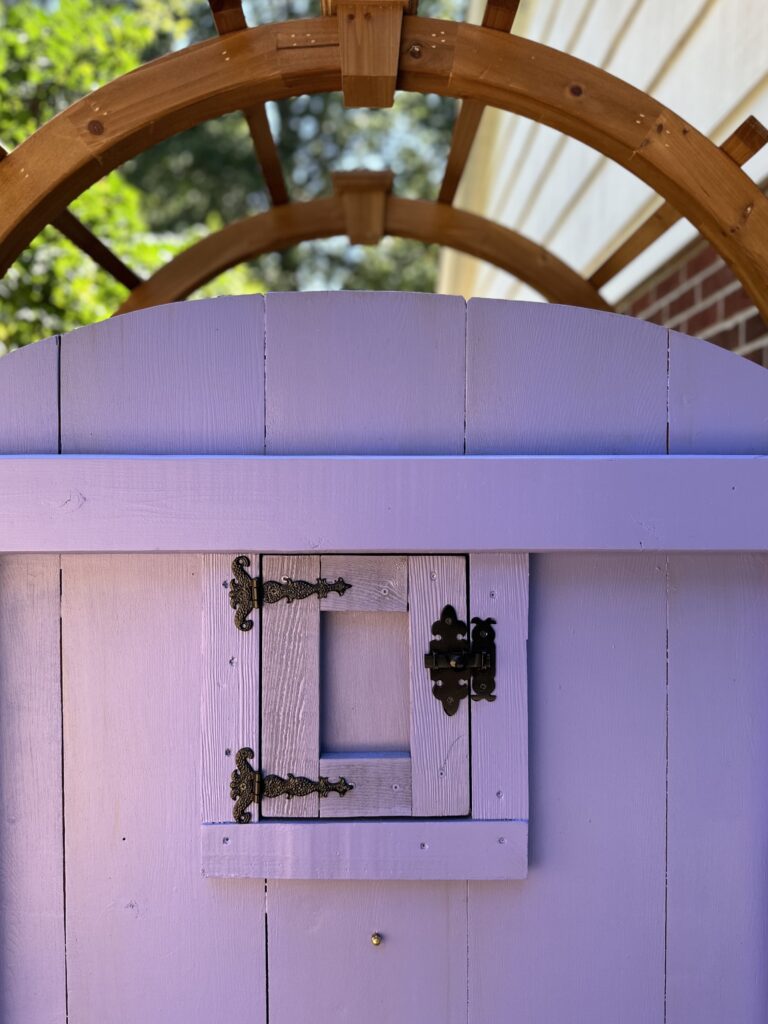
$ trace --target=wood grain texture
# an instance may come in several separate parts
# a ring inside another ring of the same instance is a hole
[[[268,877],[270,892],[283,890],[281,879],[300,880],[368,879],[372,883],[386,881],[381,887],[386,893],[392,880],[518,880],[526,877],[528,823],[507,821],[430,820],[261,822],[256,825],[201,825],[204,869],[206,876],[235,878]],[[404,924],[412,916],[412,908],[406,904],[399,909]],[[387,1020],[378,1008],[372,1008],[373,1021]],[[289,923],[290,928],[301,930],[305,923],[302,918]],[[279,932],[280,922],[270,921],[270,934]],[[315,1007],[321,1021],[329,1020],[327,1012]],[[270,941],[270,981],[274,964]],[[460,890],[464,896],[465,884],[445,887]],[[278,972],[290,969],[289,963],[279,964]],[[466,940],[461,947],[466,963]]]
[[[260,751],[260,644],[259,611],[255,608],[250,617],[254,627],[247,633],[235,628],[228,595],[228,586],[234,554],[206,554],[202,556],[201,586],[203,615],[201,729],[201,819],[203,823],[232,821],[233,805],[230,795],[230,780],[237,751],[245,746]],[[258,573],[259,557],[251,551],[251,572]],[[258,805],[249,809],[254,821],[258,819]]]
[[[528,679],[527,666],[529,561],[527,553],[498,553],[470,554],[469,563],[470,614],[484,618],[493,617],[496,621],[496,698],[495,702],[477,701],[471,706],[471,749],[472,819],[528,819]]]
[[[667,330],[652,324],[610,314],[525,303],[475,299],[468,303],[467,338],[467,453],[527,454],[665,453],[666,447],[667,358]]]
[[[320,694],[321,710],[321,752],[380,751],[407,751],[410,747],[410,720],[409,637],[407,614],[401,613],[396,615],[365,612],[321,612]]]
[[[9,353],[0,360],[0,453],[7,454],[57,453],[58,449],[58,339],[51,338]]]
[[[262,610],[262,726],[261,769],[264,775],[275,774],[286,778],[288,772],[314,780],[318,778],[320,749],[320,601],[314,597],[303,600],[266,604]],[[314,582],[320,574],[320,557],[308,556],[272,556],[262,558],[263,580],[279,580],[286,577]],[[318,795],[313,794],[299,798],[278,797],[262,804],[261,813],[263,817],[313,818],[318,816]]]
[[[391,190],[394,174],[390,171],[356,170],[332,173],[332,180],[335,193],[340,197],[346,223],[346,231],[351,244],[378,244],[384,232],[387,195]]]
[[[485,105],[468,97],[462,103],[453,127],[451,142],[447,163],[438,197],[438,202],[449,204],[453,202],[479,127]]]
[[[759,456],[500,456],[427,458],[240,458],[0,457],[0,550],[7,552],[38,551],[250,550],[259,542],[262,551],[310,550],[325,547],[359,552],[552,550],[654,550],[659,551],[768,550],[768,458]]]
[[[432,638],[432,625],[440,618],[444,606],[452,605],[461,620],[467,623],[466,560],[460,557],[426,555],[409,558],[409,623],[411,679],[411,747],[413,812],[414,816],[446,816],[467,815],[470,810],[469,769],[469,701],[464,699],[455,715],[448,716],[432,691],[433,682],[423,660]]]
[[[55,556],[12,556],[0,558],[0,804],[4,818],[0,838],[0,1019],[6,1024],[64,1024],[66,1017],[61,738],[61,707],[59,637],[59,559]],[[41,407],[40,421],[55,410],[55,404]]]
[[[625,1024],[657,1024],[664,1016],[666,614],[664,562],[651,556],[576,555],[540,556],[532,560],[530,648],[531,812],[529,877],[524,884],[469,886],[470,1023],[482,1024],[499,1019],[499,1007],[515,1007],[516,1018],[529,1024],[550,1024],[554,1021],[621,1021]]]
[[[606,310],[611,308],[595,288],[555,255],[517,232],[472,213],[443,204],[389,195],[386,200],[384,229],[386,234],[450,247],[490,262],[528,284],[549,301]],[[212,233],[181,252],[157,270],[148,280],[137,287],[117,310],[122,313],[180,300],[230,267],[272,251],[279,251],[303,241],[343,234],[348,230],[341,198],[334,196],[301,203],[293,203],[242,219]]]
[[[359,556],[322,554],[321,559],[321,574],[330,581],[342,576],[352,587],[343,596],[332,592],[323,600],[322,611],[354,611],[407,612],[407,556]]]
[[[68,986],[70,1019],[125,1024],[156,1020],[217,1020],[223,1012],[259,1022],[265,1021],[263,882],[207,883],[200,875],[199,833],[201,645],[199,556],[104,557],[69,556],[63,564],[63,632]],[[252,967],[244,982],[241,958],[246,948]]]
[[[473,25],[407,17],[403,19],[398,80],[401,89],[472,98],[538,120],[568,134],[623,165],[676,206],[702,232],[734,270],[764,316],[768,314],[764,285],[768,271],[768,200],[730,158],[678,116],[651,97],[595,67],[531,41]],[[49,122],[0,163],[0,189],[5,199],[0,223],[0,273],[5,271],[31,239],[79,193],[114,167],[148,146],[205,120],[271,98],[338,89],[341,84],[341,54],[327,26],[330,18],[267,25],[231,34],[227,61],[221,61],[221,41],[217,38],[156,60],[92,93]],[[310,45],[279,45],[290,36],[308,38]],[[422,43],[432,32],[441,42],[433,50]],[[97,105],[102,116],[95,131],[92,113]],[[315,33],[328,43],[316,46]]]
[[[319,802],[319,817],[324,818],[392,817],[412,815],[410,756],[393,754],[387,755],[334,754],[320,757],[320,773],[334,781],[343,776],[355,787],[341,799],[332,794]]]
[[[336,0],[338,23],[342,89],[345,107],[391,107],[394,102],[404,5],[402,0]]]
[[[379,884],[343,882],[297,883],[271,885],[268,896],[270,921],[295,922],[294,927],[270,930],[270,1024],[293,1024],[306,1018],[309,999],[313,1024],[419,1022],[423,1024],[466,1024],[466,887],[432,883],[396,883]],[[377,931],[384,937],[378,948],[371,945],[371,935]]]
[[[463,300],[447,296],[355,292],[341,293],[268,294],[267,298],[268,335],[267,352],[267,450],[268,454],[365,452],[369,454],[420,453],[460,454],[463,450],[465,307]]]
[[[62,452],[147,453],[261,453],[263,449],[263,297],[247,296],[158,308],[142,316],[123,316],[61,337]]]
[[[64,210],[52,222],[57,229],[100,267],[128,289],[133,289],[141,283],[141,278],[131,269],[111,250],[68,210]]]
[[[247,108],[244,112],[255,150],[272,203],[276,206],[289,203],[289,197],[277,147],[271,131],[265,104],[261,103]]]
[[[712,453],[717,454],[768,454],[768,373],[765,369],[711,344],[670,330],[669,383],[669,451],[674,454]]]
[[[762,897],[768,872],[768,824],[763,783],[768,745],[768,690],[765,686],[768,645],[765,623],[768,612],[768,559],[764,556],[735,555],[731,556],[674,556],[670,558],[669,625],[669,817],[667,1021],[678,1024],[693,1020],[706,1024],[729,1020],[757,1024],[765,1019],[765,965],[768,952],[765,903]]]

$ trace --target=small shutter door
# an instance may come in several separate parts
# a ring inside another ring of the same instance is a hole
[[[341,576],[351,587],[345,593],[265,605],[262,611],[262,775],[326,777],[333,783],[343,776],[355,788],[343,795],[265,798],[261,807],[261,817],[337,817],[452,816],[469,814],[469,752],[467,700],[450,719],[432,694],[432,684],[423,660],[432,635],[431,628],[446,604],[452,604],[461,618],[466,619],[466,560],[456,556],[301,556],[266,556],[262,561],[263,580],[301,579],[312,583],[320,577],[332,582]]]

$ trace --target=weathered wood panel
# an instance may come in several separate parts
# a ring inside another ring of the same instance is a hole
[[[474,299],[467,304],[467,452],[475,454],[661,454],[666,448],[667,331],[662,327],[625,317],[571,307]]]
[[[471,554],[469,564],[469,594],[472,616],[496,619],[496,701],[477,701],[471,707],[472,819],[528,819],[528,695],[527,654],[529,587],[529,561],[527,553]]]
[[[393,611],[407,612],[407,558],[403,556],[359,556],[324,554],[321,558],[321,572],[330,582],[340,576],[355,584],[344,594],[331,593],[324,599],[323,611],[331,612],[335,610],[348,612]]]
[[[267,357],[267,450],[270,454],[315,453],[342,454],[364,452],[368,454],[420,453],[457,454],[463,452],[465,305],[462,299],[422,294],[392,293],[315,293],[271,294],[266,297],[268,328]]]
[[[531,804],[529,870],[527,881],[503,886],[469,883],[470,1022],[498,1021],[501,1007],[514,1007],[515,1016],[528,1024],[550,1024],[554,1021],[621,1021],[625,1024],[656,1024],[663,1019],[664,979],[665,817],[665,565],[652,556],[586,555],[539,556],[532,560],[530,634]]]
[[[286,777],[288,773],[316,780],[319,771],[320,711],[319,679],[320,675],[320,602],[313,598],[265,605],[262,611],[262,735],[261,766],[264,773]],[[321,574],[319,556],[273,556],[262,559],[262,570],[265,580],[281,580],[284,576],[312,582]],[[316,818],[319,814],[317,793],[296,799],[280,797],[265,802],[261,809],[262,817]]]
[[[320,773],[334,781],[342,776],[355,787],[341,799],[332,794],[320,801],[319,816],[325,818],[392,817],[411,816],[411,763],[409,755],[393,754],[386,755],[327,755],[320,758]]]
[[[413,814],[417,816],[445,816],[466,815],[470,812],[469,766],[469,700],[463,700],[455,714],[448,716],[432,691],[433,684],[424,662],[432,635],[432,625],[440,618],[444,606],[452,605],[461,621],[467,624],[466,560],[460,557],[426,555],[409,558],[409,617],[411,696],[411,747]]]

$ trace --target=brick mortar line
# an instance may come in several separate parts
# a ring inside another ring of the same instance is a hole
[[[639,313],[635,315],[640,318],[644,318],[655,313],[665,305],[673,301],[685,292],[703,282],[707,278],[721,269],[725,264],[721,261],[712,267],[705,269],[664,295],[661,299],[656,300],[646,307]],[[733,283],[734,285],[741,286],[738,280]]]
[[[675,328],[677,324],[698,314],[705,311],[721,300],[736,292],[742,286],[736,281],[737,288],[728,287],[704,299],[671,318],[664,326]],[[747,316],[752,315],[756,310],[749,297],[745,295],[747,306],[730,317],[740,318],[743,314]]]

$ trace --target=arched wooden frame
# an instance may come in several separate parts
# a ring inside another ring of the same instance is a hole
[[[182,299],[229,268],[268,252],[281,250],[304,241],[346,234],[347,227],[342,202],[337,196],[307,202],[277,206],[265,212],[234,223],[204,238],[179,254],[133,290],[117,312],[122,313]],[[482,217],[439,203],[387,196],[384,227],[385,234],[448,246],[492,263],[529,284],[550,301],[605,310],[610,309],[597,290],[567,265],[536,244],[514,232]]]
[[[651,97],[595,67],[537,43],[476,26],[408,16],[403,21],[398,88],[468,98],[538,120],[589,145],[626,167],[670,202],[707,238],[736,274],[764,317],[768,316],[768,199],[735,163],[695,129]],[[158,59],[92,93],[55,117],[0,163],[0,273],[4,272],[32,238],[79,194],[107,172],[154,143],[202,121],[270,99],[340,89],[341,77],[337,24],[322,18],[262,26],[215,38]]]

